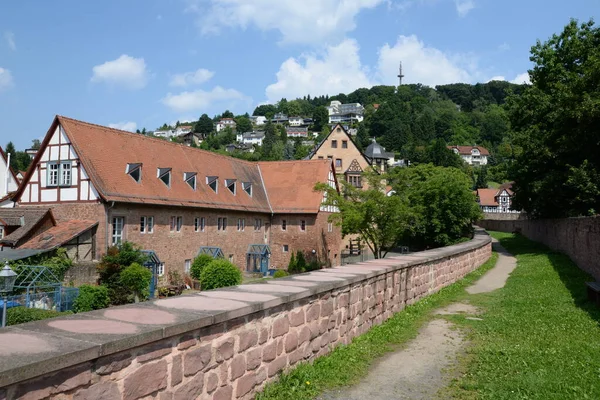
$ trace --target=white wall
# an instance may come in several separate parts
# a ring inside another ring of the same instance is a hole
[[[39,150],[43,152],[39,162],[24,190],[20,200],[21,204],[34,203],[69,202],[86,201],[97,201],[99,197],[79,159],[68,137],[62,128],[58,126],[51,136],[47,147]],[[71,185],[62,187],[47,187],[47,167],[48,163],[53,161],[65,161],[71,164]]]

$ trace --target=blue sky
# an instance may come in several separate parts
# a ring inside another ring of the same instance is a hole
[[[396,84],[398,62],[402,60],[407,82],[432,85],[456,82],[485,82],[493,78],[519,82],[526,80],[531,45],[561,30],[571,17],[583,20],[599,16],[599,0],[286,0],[107,0],[100,2],[65,0],[59,2],[22,0],[0,2],[0,118],[3,122],[0,144],[13,140],[19,150],[28,147],[33,139],[43,137],[55,114],[128,129],[143,128],[154,129],[163,123],[196,118],[205,112],[212,116],[229,108],[236,113],[251,112],[257,104],[306,95],[336,94],[378,84]]]

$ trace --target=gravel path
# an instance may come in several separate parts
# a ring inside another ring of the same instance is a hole
[[[442,319],[434,319],[422,328],[416,338],[410,342],[406,348],[383,358],[372,367],[368,375],[357,385],[324,394],[318,399],[323,400],[381,400],[404,399],[417,400],[434,399],[439,390],[445,387],[453,377],[451,371],[456,362],[458,354],[463,351],[467,343],[462,335],[449,321]],[[499,254],[497,265],[485,274],[479,281],[467,289],[470,294],[490,292],[504,286],[509,275],[516,266],[516,259],[494,240],[493,247]],[[434,312],[435,315],[464,314],[475,315],[479,312],[474,306],[464,303],[455,303]]]

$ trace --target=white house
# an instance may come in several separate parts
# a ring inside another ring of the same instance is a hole
[[[18,181],[17,177],[15,173],[9,165],[9,157],[15,155],[7,155],[0,146],[0,207],[14,207],[14,202],[10,198],[9,194],[16,191],[18,187]]]
[[[364,118],[364,107],[359,103],[351,103],[343,104],[338,101],[332,101],[329,107],[327,107],[329,115],[329,124],[339,124],[358,122],[362,122]]]
[[[222,118],[216,125],[216,131],[219,132],[228,127],[232,129],[236,129],[236,123],[233,118]]]
[[[292,116],[291,118],[290,116],[288,121],[290,126],[298,127],[304,124],[304,118],[299,116]]]
[[[153,132],[153,135],[157,137],[169,138],[173,137],[178,136],[175,130],[169,130],[157,130]]]
[[[277,123],[279,124],[287,122],[289,120],[287,115],[283,113],[276,113],[273,118],[272,121],[273,123]]]
[[[483,165],[487,165],[489,153],[487,149],[480,146],[449,146],[447,147],[455,152],[455,153],[460,155],[464,161],[470,165],[477,166]]]
[[[512,198],[515,193],[511,190],[512,184],[504,184],[498,189],[477,189],[477,198],[481,208],[484,213],[518,213],[519,211],[512,209]]]
[[[254,132],[246,132],[242,134],[237,134],[236,138],[237,142],[247,145],[257,145],[262,146],[265,135],[264,131],[256,131]]]
[[[190,125],[181,125],[175,129],[175,133],[179,136],[190,133],[192,130],[192,126]]]
[[[252,116],[248,119],[250,119],[251,123],[257,126],[261,126],[267,123],[267,118],[264,116]]]
[[[308,136],[308,128],[306,127],[287,127],[286,131],[287,137],[291,137],[296,138],[294,137],[307,138]]]

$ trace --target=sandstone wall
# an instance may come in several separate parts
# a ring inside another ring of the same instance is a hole
[[[530,239],[542,243],[555,250],[567,254],[579,267],[593,276],[596,280],[600,281],[600,216],[589,217],[543,220],[529,220],[525,219],[515,220],[491,220],[487,219],[479,222],[478,225],[486,229],[504,232],[519,232]]]
[[[0,348],[0,399],[145,399],[250,399],[281,372],[301,362],[311,361],[383,322],[408,305],[458,280],[484,263],[491,255],[490,238],[480,230],[470,242],[448,247],[381,260],[374,260],[270,281],[264,284],[246,285],[80,314],[64,318],[35,322],[1,330],[0,343],[13,343]]]

